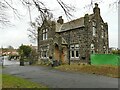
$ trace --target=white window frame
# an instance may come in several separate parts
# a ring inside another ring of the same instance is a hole
[[[92,24],[95,28],[96,25],[96,22],[94,21],[93,20]]]
[[[74,54],[74,50],[71,50],[70,53],[70,58],[74,58],[75,57],[75,53],[73,56],[72,51]]]
[[[75,58],[79,58],[79,51],[80,50],[75,50]],[[76,56],[77,54],[76,55],[77,52],[78,51],[78,57]]]
[[[43,59],[47,59],[48,57],[48,51],[47,50],[45,51],[46,50],[42,51],[41,52],[41,58]],[[44,53],[45,52],[45,56],[43,55]]]
[[[92,28],[93,36],[96,36],[96,22],[94,20],[92,23]]]
[[[104,37],[104,31],[102,29],[101,36],[103,39]]]
[[[75,58],[79,58],[79,44],[75,44]],[[78,56],[76,56],[77,54],[76,55],[77,52],[78,50]]]
[[[92,42],[91,47],[91,49],[94,49],[94,44]]]
[[[43,35],[42,40],[47,40],[48,38],[48,29],[44,29],[42,32],[42,37]]]
[[[93,55],[95,52],[95,48],[93,42],[91,45],[91,52]],[[93,52],[94,53],[92,53],[92,52]]]
[[[105,26],[101,25],[101,28],[104,29],[104,27]]]
[[[96,28],[97,27],[93,26],[93,31],[92,29],[93,33],[93,36],[96,36]]]
[[[49,46],[45,46],[45,50],[44,48],[43,50],[41,46],[41,58],[43,59],[47,59],[48,57],[48,52]],[[43,55],[44,53],[45,51],[45,56]]]
[[[79,58],[79,44],[74,44],[76,45],[70,45],[70,58],[72,59],[75,58],[73,59]],[[78,51],[78,55],[77,57],[77,53]],[[73,56],[73,54],[74,54],[74,55]]]

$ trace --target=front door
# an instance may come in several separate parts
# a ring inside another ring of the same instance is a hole
[[[66,63],[67,61],[67,47],[63,47],[62,50],[62,57],[61,55],[62,59],[61,57],[63,63]]]
[[[54,54],[55,60],[59,60],[60,50],[59,52],[59,47],[56,43],[55,45]]]

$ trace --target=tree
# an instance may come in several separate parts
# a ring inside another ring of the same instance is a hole
[[[32,64],[36,63],[36,62],[38,59],[38,54],[36,49],[32,48],[31,54],[30,57],[30,63],[28,64]]]
[[[0,27],[1,29],[2,25],[6,25],[9,21],[7,17],[7,12],[6,12],[8,7],[7,7],[6,3],[2,0],[1,2],[0,0]]]
[[[42,2],[39,3],[36,2],[38,1],[42,1],[40,0],[33,0],[34,2],[34,4],[40,13],[40,14],[36,19],[34,22],[30,22],[30,26],[32,27],[28,28],[29,33],[30,32],[29,36],[31,41],[34,42],[36,39],[37,41],[37,34],[38,26],[39,28],[45,19],[50,20],[53,18],[52,15],[53,14],[50,9],[51,8],[47,8],[46,5],[44,8],[44,4]],[[71,7],[63,2],[62,0],[56,0],[61,7],[65,14],[68,19],[71,19],[73,15],[70,13],[71,9],[73,13],[75,10],[74,4],[72,7]],[[86,8],[90,9],[93,8],[94,3],[96,2],[101,3],[99,2],[104,2],[104,0],[90,0],[91,2],[87,5],[84,7],[83,6],[84,10]],[[117,6],[119,0],[113,0],[113,2],[108,5],[110,6],[108,7]],[[43,4],[41,6],[41,3]],[[42,6],[43,5],[43,8]]]
[[[37,30],[38,26],[40,26],[43,22],[44,20],[50,18],[51,20],[53,13],[51,7],[46,7],[48,6],[44,3],[48,2],[52,2],[49,0],[44,0],[44,2],[41,0],[18,0],[19,2],[17,3],[21,4],[27,8],[28,8],[30,20],[30,25],[31,27],[27,30],[30,32],[29,36],[32,40],[32,42],[36,40],[37,36]],[[10,9],[14,12],[12,13],[15,14],[19,19],[21,15],[20,15],[18,10],[15,6],[14,8],[14,2],[17,0],[1,0],[0,3],[0,27],[2,27],[2,25],[8,26],[6,24],[10,23],[8,16],[10,14],[7,14],[7,10]],[[76,5],[72,5],[72,6],[65,3],[65,1],[61,0],[56,0],[56,1],[61,8],[68,19],[71,19],[73,15],[74,10],[75,12],[75,8],[74,6]],[[31,12],[30,8],[33,8],[38,10],[39,12],[39,14],[38,19],[37,17],[34,23],[31,19]],[[86,8],[91,9],[89,8],[93,8],[94,3],[96,2],[100,3],[98,2],[104,2],[104,0],[90,0],[90,3],[89,4],[84,6],[83,9]],[[110,6],[116,6],[118,4],[119,0],[113,0],[113,2],[108,5]],[[73,1],[74,3],[74,0]],[[82,1],[81,2],[82,4]]]
[[[14,49],[14,47],[10,45],[9,44],[8,49]]]
[[[20,66],[24,66],[24,62],[25,60],[29,61],[30,53],[31,55],[31,50],[32,50],[30,46],[22,45],[21,45],[18,50],[20,57]]]
[[[20,55],[22,55],[27,58],[30,56],[32,50],[30,46],[22,45],[20,46],[18,51]]]
[[[21,4],[27,7],[30,15],[31,10],[30,12],[30,9],[32,7],[36,9],[38,9],[40,16],[40,17],[43,21],[46,17],[46,15],[50,15],[52,12],[51,8],[46,6],[45,3],[48,2],[52,2],[47,0],[45,1],[47,2],[44,1],[44,2],[41,0],[18,0],[17,4],[18,3]],[[18,10],[15,6],[16,2],[15,1],[17,0],[0,0],[0,27],[2,24],[7,25],[5,24],[9,22],[8,13],[7,15],[7,10],[11,9],[15,15],[15,16],[20,17],[19,11]],[[70,12],[71,10],[74,11],[74,10],[73,6],[76,6],[74,5],[71,7],[71,5],[66,4],[65,1],[61,0],[56,0],[56,1],[58,4],[62,9],[67,17],[69,18],[71,17],[73,12],[71,14]],[[85,7],[89,8],[87,7],[91,8],[95,2],[99,2],[103,1],[104,3],[104,0],[90,0],[91,2],[83,8],[87,8]],[[113,2],[109,4],[111,5],[109,6],[113,6],[116,5],[119,1],[120,0],[113,0]],[[31,20],[31,14],[30,16],[30,22]],[[74,3],[74,0],[73,1]],[[82,4],[82,1],[81,2]]]
[[[118,50],[112,50],[112,53],[115,54],[120,55],[120,49],[116,49]]]

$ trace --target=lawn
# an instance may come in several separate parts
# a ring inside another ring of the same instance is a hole
[[[80,72],[94,74],[107,76],[117,78],[119,77],[120,79],[120,70],[118,74],[118,72],[119,68],[118,70],[118,66],[106,65],[100,65],[96,66],[94,65],[80,64],[81,65],[76,64],[72,64],[70,65],[63,65],[56,67],[55,68],[55,69],[63,71],[74,72]]]
[[[41,85],[37,83],[32,82],[28,80],[18,77],[10,75],[4,74],[2,76],[2,88],[46,88],[47,90],[47,87],[43,85]]]

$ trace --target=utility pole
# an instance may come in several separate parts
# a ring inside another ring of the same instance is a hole
[[[28,1],[27,5],[28,3],[28,10],[29,14],[30,22],[32,22],[31,13],[30,6],[31,4],[29,0]]]
[[[1,45],[1,49],[2,59],[2,68],[3,66],[4,60],[3,51],[3,47]]]
[[[69,57],[68,55],[69,63],[68,63],[70,66],[70,32],[69,30],[69,34],[68,39],[69,37],[68,41],[69,39],[68,44],[68,53]]]

